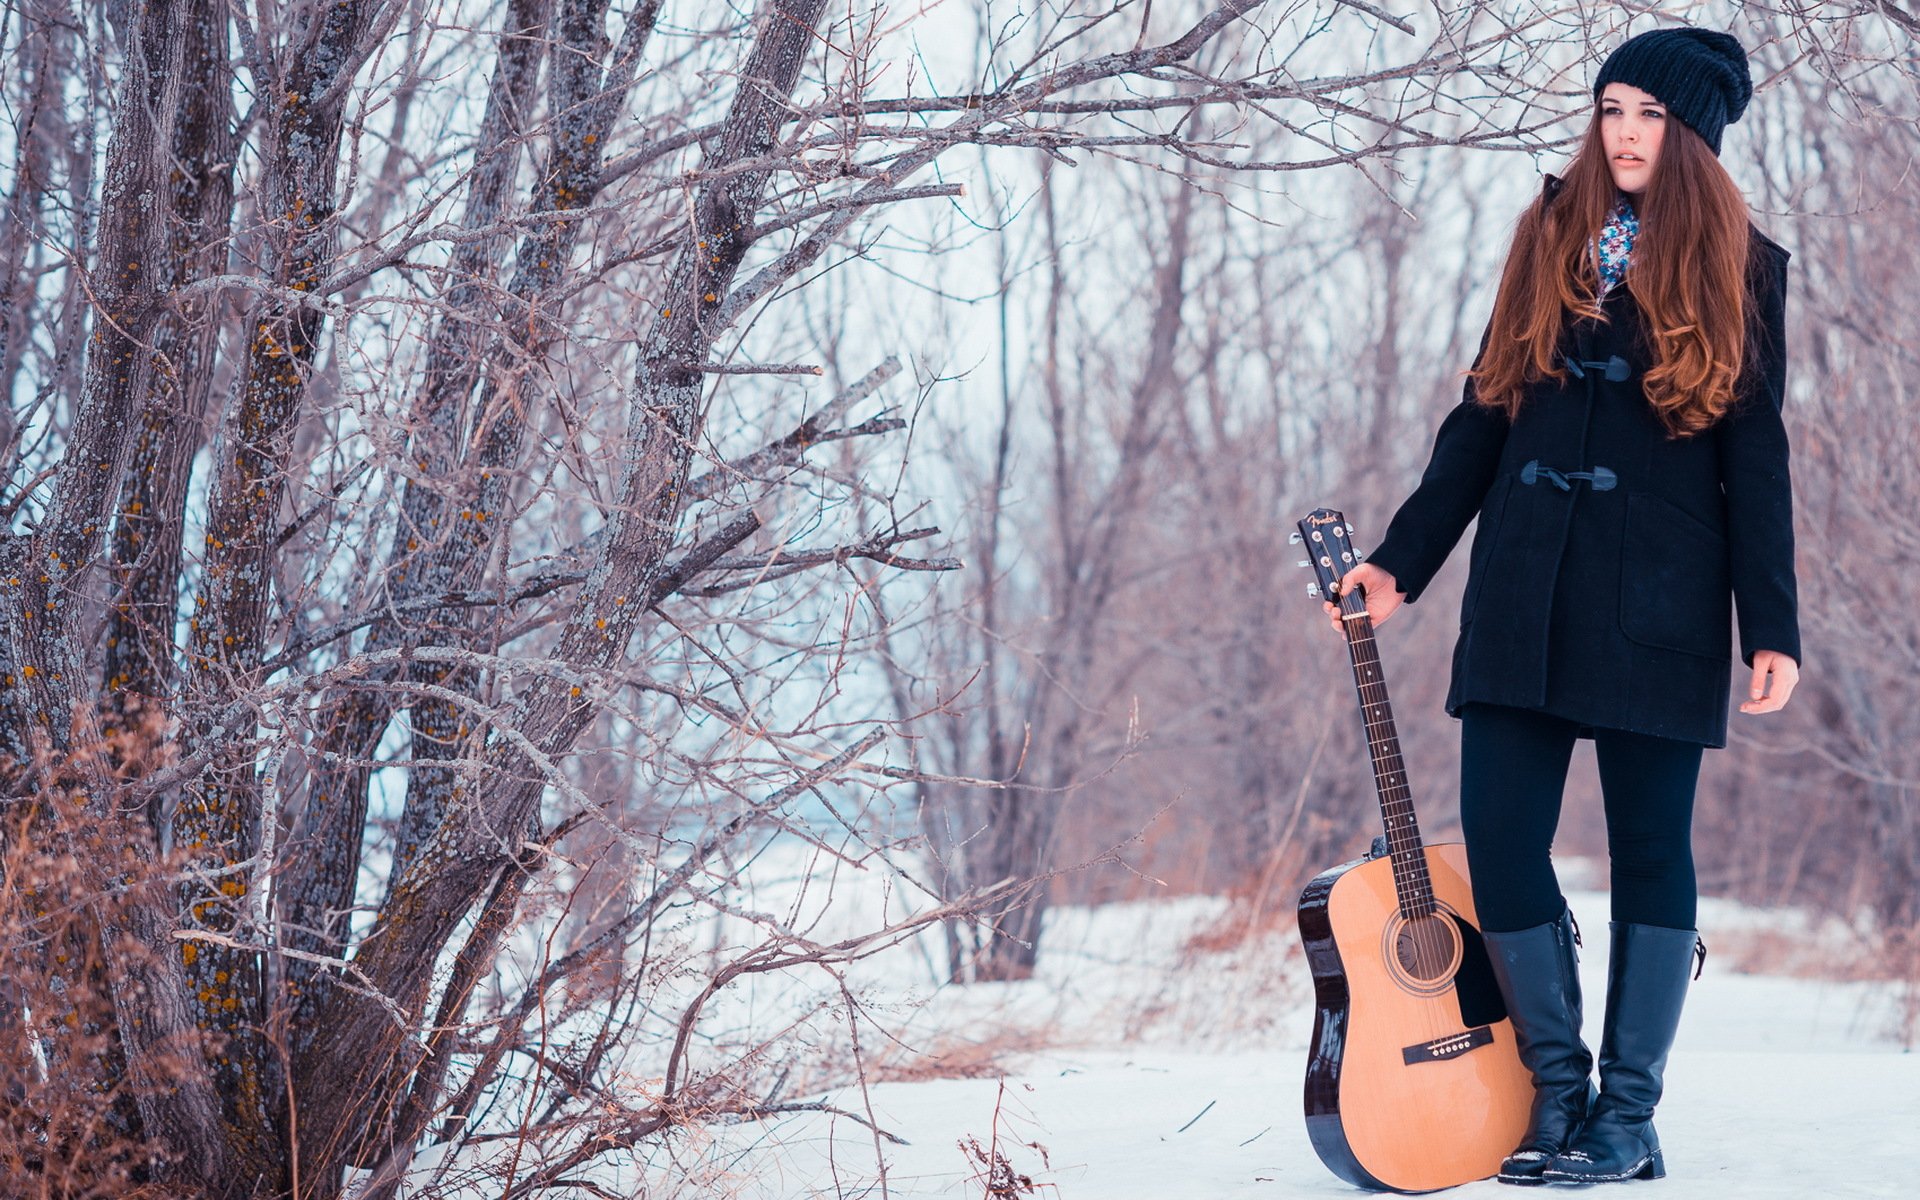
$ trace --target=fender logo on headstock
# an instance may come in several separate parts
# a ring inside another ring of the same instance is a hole
[[[1352,525],[1338,510],[1318,508],[1297,522],[1295,531],[1288,540],[1294,544],[1307,544],[1312,557],[1301,561],[1299,565],[1312,568],[1317,581],[1307,589],[1310,596],[1332,596],[1337,581],[1363,557],[1353,549],[1350,540]]]

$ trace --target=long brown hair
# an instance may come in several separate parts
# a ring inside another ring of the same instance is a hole
[[[1640,225],[1625,282],[1645,318],[1652,363],[1642,378],[1644,394],[1671,437],[1687,437],[1712,425],[1733,402],[1745,351],[1747,313],[1752,305],[1748,207],[1738,187],[1698,134],[1670,115],[1648,188],[1635,200]],[[1599,273],[1593,244],[1619,193],[1606,160],[1597,103],[1584,140],[1555,195],[1546,188],[1519,218],[1496,297],[1487,345],[1477,368],[1470,372],[1479,401],[1517,416],[1526,385],[1549,378],[1563,383],[1567,374],[1556,353],[1564,322],[1578,315],[1608,319],[1598,304]]]

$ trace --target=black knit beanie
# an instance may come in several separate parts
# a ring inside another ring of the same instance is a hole
[[[1625,41],[1607,57],[1594,83],[1593,94],[1597,101],[1607,82],[1618,82],[1642,89],[1656,97],[1675,116],[1698,133],[1718,156],[1724,126],[1737,121],[1750,101],[1752,86],[1747,57],[1739,42],[1728,33],[1685,26],[1650,30]]]

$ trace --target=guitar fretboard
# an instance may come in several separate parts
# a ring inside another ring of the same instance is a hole
[[[1350,591],[1341,594],[1339,601],[1364,723],[1401,912],[1410,917],[1430,915],[1435,909],[1432,885],[1399,746],[1391,707],[1371,623],[1359,593]]]

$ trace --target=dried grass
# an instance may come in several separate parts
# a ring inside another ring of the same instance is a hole
[[[868,1082],[923,1082],[942,1079],[977,1079],[1004,1076],[1016,1070],[1010,1060],[1048,1048],[1057,1041],[1054,1027],[1030,1028],[1008,1026],[997,1030],[944,1032],[924,1047],[910,1047],[898,1042],[887,1043],[885,1049],[869,1055],[864,1064]]]

